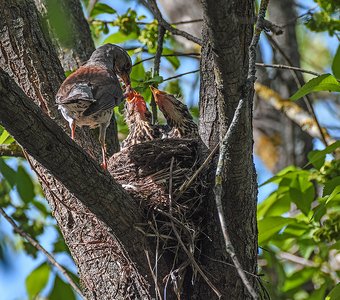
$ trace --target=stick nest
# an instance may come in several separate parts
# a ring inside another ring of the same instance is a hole
[[[144,209],[146,220],[144,224],[137,224],[138,229],[144,233],[146,237],[152,237],[156,239],[156,255],[160,256],[166,251],[170,251],[173,268],[165,279],[172,282],[175,293],[179,296],[183,290],[183,282],[186,270],[191,266],[193,277],[196,273],[195,260],[197,256],[197,244],[201,232],[200,223],[201,192],[204,185],[203,176],[199,176],[189,187],[183,189],[183,185],[192,176],[199,166],[199,141],[190,139],[162,139],[133,145],[112,156],[108,163],[108,169],[111,174]]]

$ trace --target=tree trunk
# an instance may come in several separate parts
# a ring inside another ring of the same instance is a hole
[[[251,40],[254,15],[254,2],[249,0],[237,1],[222,1],[202,0],[204,14],[203,33],[203,45],[201,59],[200,132],[204,143],[211,149],[224,135],[232,119],[237,105],[241,97],[241,93],[247,77],[248,67],[248,49]],[[248,100],[247,109],[242,112],[242,122],[233,138],[229,148],[229,155],[226,159],[230,161],[231,168],[224,171],[223,196],[223,206],[228,229],[234,248],[244,270],[256,275],[257,238],[256,215],[256,208],[257,186],[252,154],[252,96]],[[232,263],[226,255],[224,243],[221,233],[213,194],[211,194],[205,205],[207,213],[207,235],[212,240],[203,242],[202,255],[207,272],[217,280],[217,286],[223,294],[223,299],[246,299],[250,298],[234,268],[224,263]],[[199,292],[201,299],[209,299],[214,298],[210,290],[202,288]],[[255,286],[254,277],[249,277],[250,282]],[[212,258],[221,262],[217,264],[212,262]]]

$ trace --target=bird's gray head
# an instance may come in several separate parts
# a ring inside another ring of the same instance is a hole
[[[102,65],[109,69],[113,70],[119,77],[123,79],[125,85],[130,85],[130,80],[129,75],[132,69],[132,62],[130,57],[126,51],[122,48],[116,45],[112,44],[106,44],[97,48],[92,54],[90,58],[87,63],[87,65]]]

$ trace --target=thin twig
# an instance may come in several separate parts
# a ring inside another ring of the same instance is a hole
[[[0,156],[21,157],[25,157],[24,156],[21,146],[16,143],[13,143],[11,144],[0,144]]]
[[[182,30],[177,29],[172,26],[167,22],[164,19],[159,9],[155,0],[147,0],[143,1],[151,11],[156,19],[157,19],[158,23],[163,26],[163,27],[174,35],[177,35],[182,36],[187,39],[194,42],[199,45],[202,45],[202,40]]]
[[[254,64],[259,67],[266,67],[271,68],[284,69],[296,71],[313,75],[317,76],[321,76],[323,74],[313,71],[304,69],[297,67],[280,64],[271,64],[259,63]]]
[[[247,99],[241,99],[235,112],[231,125],[230,125],[226,134],[223,139],[218,162],[215,179],[215,200],[221,227],[222,231],[224,237],[226,250],[230,257],[243,283],[248,291],[254,299],[258,299],[258,296],[253,288],[250,283],[244,272],[242,267],[235,253],[235,250],[231,242],[228,231],[222,205],[222,196],[223,192],[222,187],[222,170],[225,169],[228,173],[227,166],[224,166],[225,157],[227,156],[227,147],[229,143],[232,133],[239,124],[241,111],[246,107],[246,103]]]
[[[144,249],[145,254],[146,256],[150,271],[152,275],[154,282],[155,286],[156,294],[159,298],[160,299],[162,299],[160,290],[158,285],[157,276],[155,274],[151,265],[151,263],[148,251]],[[155,299],[157,300],[157,298]]]
[[[195,70],[191,71],[176,75],[177,76],[174,76],[164,79],[163,82],[175,79],[186,75],[196,73],[200,71],[198,68],[197,70]]]
[[[176,198],[175,200],[179,199],[184,192],[191,186],[194,181],[202,171],[209,163],[210,161],[217,152],[219,148],[219,144],[217,144],[209,154],[205,160],[201,165],[190,178],[183,183],[176,194]]]
[[[17,233],[26,240],[35,248],[39,251],[41,251],[47,258],[53,266],[54,266],[62,273],[76,293],[77,293],[84,299],[86,299],[83,295],[79,287],[78,286],[69,275],[64,267],[60,265],[50,253],[34,239],[26,232],[19,227],[9,215],[0,207],[0,213],[11,225],[16,233]]]
[[[200,274],[202,277],[215,293],[218,297],[220,299],[222,295],[205,274],[196,261],[192,254],[187,248],[182,240],[180,235],[177,230],[172,219],[170,219],[171,221],[171,225],[172,229],[175,234],[178,241],[184,251],[188,257],[192,265],[192,268],[196,269]],[[172,200],[173,195],[172,194],[172,178],[173,170],[174,158],[173,156],[171,162],[170,166],[169,183],[169,212],[171,216],[173,215],[173,211]]]
[[[160,56],[165,57],[173,57],[184,56],[188,56],[192,58],[198,59],[200,55],[201,54],[193,52],[189,53],[181,53],[175,52],[171,54],[163,54]],[[155,59],[155,56],[151,56],[151,57],[146,58],[142,60],[136,62],[133,66],[135,66],[146,61],[152,60]]]
[[[160,69],[160,63],[163,50],[164,37],[165,33],[165,29],[162,25],[158,25],[158,32],[157,47],[154,62],[154,66],[153,75],[154,77],[159,75]],[[157,106],[154,97],[153,93],[152,92],[150,104],[152,112],[152,123],[155,124],[157,123]],[[159,86],[156,83],[152,85],[156,88]]]

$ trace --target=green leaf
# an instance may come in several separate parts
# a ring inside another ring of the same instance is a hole
[[[323,193],[323,197],[327,196],[325,195],[330,195],[337,186],[340,186],[340,176],[336,176],[338,177],[335,177],[330,180],[326,181],[324,186]]]
[[[310,211],[311,203],[313,202],[315,195],[314,187],[312,183],[310,182],[306,176],[300,176],[298,175],[291,183],[289,193],[291,197],[292,200],[303,213],[307,216]]]
[[[298,90],[294,95],[289,98],[294,101],[312,92],[319,91],[321,91],[340,92],[340,84],[334,76],[330,74],[324,74],[322,75],[312,79],[309,81]]]
[[[90,17],[94,18],[95,16],[106,13],[109,14],[115,14],[116,12],[116,10],[112,8],[112,7],[108,5],[103,3],[97,2],[96,4],[90,13]]]
[[[315,150],[308,153],[308,155],[309,163],[313,165],[315,168],[320,169],[323,165],[325,161],[326,155],[327,154],[328,154],[335,151],[336,149],[340,147],[340,141],[337,141],[332,144],[328,146],[323,150]]]
[[[5,130],[4,129],[0,137],[0,144],[10,144],[15,141],[13,137]]]
[[[315,269],[313,268],[304,268],[294,273],[286,279],[284,285],[282,289],[285,292],[300,287],[301,287],[301,285],[310,279],[311,279],[315,272]]]
[[[134,40],[137,38],[137,33],[135,32],[131,32],[131,33],[126,35],[120,31],[119,31],[115,33],[114,33],[109,36],[104,40],[103,44],[110,43],[116,44],[123,43],[127,41]]]
[[[28,276],[26,279],[26,288],[29,298],[30,299],[34,299],[44,288],[47,285],[50,273],[50,268],[48,264],[44,263],[39,266],[30,274]]]
[[[326,206],[330,201],[336,200],[339,200],[340,188],[340,186],[337,186],[329,196],[326,200],[326,204],[325,202]]]
[[[27,203],[33,200],[35,194],[34,191],[34,185],[31,178],[22,166],[19,166],[18,168],[16,181],[17,183],[17,189],[20,196],[23,201]]]
[[[171,64],[176,71],[178,69],[180,65],[180,61],[178,57],[176,56],[165,56],[165,57]],[[163,48],[163,50],[162,54],[166,54],[165,55],[169,54],[173,54],[174,52],[174,51],[168,48]]]
[[[258,222],[258,229],[259,233],[258,238],[258,242],[260,245],[265,243],[266,242],[274,235],[282,229],[287,225],[296,221],[292,218],[286,218],[278,216],[274,216],[272,217],[266,217],[259,221]]]
[[[8,182],[12,188],[13,187],[14,187],[16,183],[16,173],[13,169],[8,166],[2,158],[0,158],[0,172]]]
[[[333,60],[332,67],[332,71],[335,77],[339,78],[340,80],[340,46],[339,46],[336,53],[334,58]]]
[[[59,276],[56,276],[55,279],[53,288],[48,298],[50,300],[58,300],[62,299],[69,300],[75,300],[76,298],[74,293],[70,285],[65,283],[63,280],[61,280]]]
[[[286,212],[290,211],[290,205],[291,203],[290,198],[288,193],[279,193],[278,191],[274,191],[271,195],[258,205],[258,219],[260,219],[264,217],[273,216],[279,216]]]
[[[326,297],[325,300],[336,300],[340,299],[340,283],[338,283],[331,291]]]

